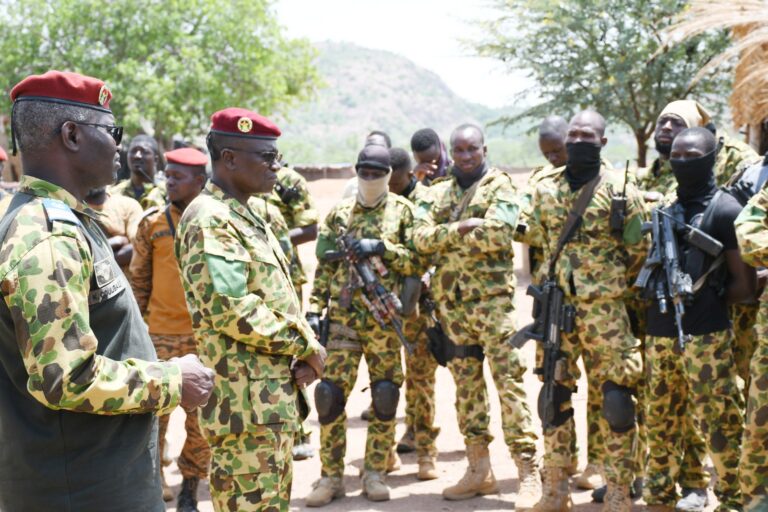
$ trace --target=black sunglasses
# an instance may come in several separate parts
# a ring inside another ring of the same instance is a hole
[[[104,128],[107,132],[114,140],[116,145],[119,145],[122,139],[123,135],[123,126],[101,124],[95,123],[89,123],[72,121],[76,124],[91,126]]]
[[[283,157],[282,153],[274,151],[254,151],[238,148],[222,148],[222,151],[226,149],[233,151],[236,151],[248,153],[255,154],[261,157],[267,164],[271,165],[277,161],[279,162],[282,161]]]

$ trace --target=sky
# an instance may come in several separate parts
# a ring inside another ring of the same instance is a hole
[[[525,88],[528,81],[523,72],[509,73],[499,61],[473,56],[472,49],[462,45],[462,40],[477,38],[481,31],[472,23],[476,21],[492,19],[494,12],[484,1],[469,0],[276,0],[275,5],[280,23],[284,26],[289,37],[302,37],[314,42],[329,40],[350,42],[364,47],[389,51],[401,55],[438,74],[452,90],[465,99],[491,107],[501,107],[513,104],[516,93]]]

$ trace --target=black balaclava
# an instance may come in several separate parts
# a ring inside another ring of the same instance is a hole
[[[714,150],[698,158],[686,159],[670,159],[670,164],[678,184],[677,191],[678,200],[684,205],[694,202],[705,202],[712,198],[717,189],[714,173],[714,166],[718,150]]]
[[[566,143],[566,149],[568,156],[566,167],[565,176],[570,186],[572,192],[579,189],[598,175],[601,165],[600,155],[602,147],[601,145],[588,142],[577,142],[573,143]]]
[[[486,174],[487,166],[485,162],[484,162],[476,168],[476,169],[469,173],[464,172],[454,165],[451,170],[451,172],[456,178],[461,188],[465,190],[473,185],[477,181],[481,179]]]

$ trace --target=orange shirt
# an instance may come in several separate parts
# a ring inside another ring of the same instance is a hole
[[[133,244],[134,251],[130,266],[131,274],[131,286],[141,311],[145,316],[151,334],[192,335],[192,325],[186,302],[179,269],[174,252],[174,238],[166,217],[166,208],[152,208],[147,211],[139,224]],[[174,231],[182,213],[175,205],[169,205]]]

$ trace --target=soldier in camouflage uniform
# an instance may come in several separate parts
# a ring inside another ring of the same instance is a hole
[[[403,443],[408,441],[409,433],[417,455],[419,467],[417,477],[421,480],[430,480],[438,477],[434,464],[437,453],[435,442],[441,428],[434,425],[435,413],[435,374],[438,364],[428,349],[426,332],[429,316],[427,312],[418,310],[404,320],[406,337],[416,346],[413,354],[405,353],[406,380],[406,421],[407,431],[398,445],[398,452]],[[416,203],[425,198],[429,188],[416,179],[409,154],[401,148],[392,148],[390,152],[392,172],[389,182],[389,191]],[[429,282],[431,275],[428,271],[422,278],[422,282]]]
[[[646,479],[645,501],[659,510],[690,510],[694,504],[701,511],[706,505],[706,489],[700,489],[684,502],[677,502],[676,483],[688,432],[686,418],[693,417],[696,430],[704,434],[718,477],[715,491],[719,500],[718,511],[741,511],[738,465],[743,416],[743,399],[737,383],[737,370],[734,366],[728,304],[754,294],[754,271],[741,261],[732,224],[742,207],[731,194],[717,192],[714,173],[716,139],[706,128],[698,127],[685,130],[675,137],[671,150],[671,166],[677,182],[677,197],[674,204],[681,209],[686,223],[697,223],[699,228],[722,243],[724,250],[724,264],[720,265],[715,258],[706,258],[701,265],[696,265],[696,250],[681,236],[678,240],[681,269],[695,283],[705,278],[701,287],[694,287],[693,297],[686,304],[681,328],[690,337],[681,356],[674,314],[671,308],[664,315],[655,301],[648,306],[648,338],[646,346],[646,371],[648,378],[647,424],[650,453]]]
[[[303,396],[303,387],[322,375],[324,351],[301,314],[299,301],[290,279],[287,262],[276,238],[262,218],[254,214],[249,204],[252,194],[268,192],[275,184],[279,158],[275,145],[280,130],[266,118],[244,109],[230,108],[214,113],[207,142],[213,165],[212,178],[203,191],[185,210],[178,227],[176,250],[201,360],[217,372],[213,395],[200,414],[200,423],[212,452],[210,488],[214,507],[217,511],[284,511],[288,509],[292,476],[291,450],[295,433],[308,411]]]
[[[751,377],[747,400],[746,423],[742,443],[742,453],[740,462],[741,480],[741,487],[745,512],[755,512],[768,510],[768,424],[765,420],[768,415],[768,337],[768,296],[765,291],[761,297],[759,318],[757,324],[757,346],[751,359],[750,370]],[[735,221],[736,232],[742,257],[745,262],[755,267],[768,267],[768,188],[763,187],[750,201]],[[764,283],[765,278],[764,274],[760,280]]]
[[[53,71],[26,78],[12,89],[13,125],[25,172],[19,190],[0,224],[0,284],[3,299],[0,303],[0,372],[3,384],[0,394],[0,441],[3,447],[0,457],[0,510],[69,510],[164,511],[157,468],[155,413],[167,414],[178,405],[193,409],[209,398],[213,376],[193,355],[171,362],[158,362],[133,296],[96,221],[96,214],[82,202],[88,190],[106,185],[115,178],[117,147],[122,132],[109,109],[110,91],[101,80],[72,73]]]
[[[623,176],[601,166],[600,153],[605,142],[605,121],[597,112],[585,111],[574,117],[570,123],[566,143],[569,162],[558,177],[539,183],[533,195],[531,213],[523,221],[530,231],[527,235],[541,246],[547,256],[553,254],[567,217],[583,186],[600,175],[600,181],[575,233],[555,262],[555,279],[566,295],[567,303],[575,308],[575,329],[570,333],[563,332],[561,348],[566,360],[565,368],[575,374],[562,376],[557,382],[573,390],[579,373],[573,361],[582,355],[588,375],[588,381],[601,389],[603,396],[603,416],[599,421],[604,444],[602,467],[608,487],[604,511],[630,511],[629,486],[635,475],[636,423],[636,388],[640,379],[642,364],[638,342],[631,333],[627,312],[623,302],[627,276],[637,271],[643,259],[645,246],[640,230],[644,215],[642,199],[631,182],[626,186],[627,206],[623,231],[613,234],[609,225],[611,197],[621,194],[624,184]],[[559,416],[554,427],[545,430],[545,475],[544,496],[534,509],[538,512],[561,512],[572,508],[566,468],[571,461],[572,431],[566,423],[573,410],[569,396],[559,399]]]
[[[343,479],[346,444],[346,415],[344,410],[347,399],[355,383],[361,356],[365,357],[370,376],[374,417],[369,421],[363,471],[363,494],[372,501],[389,500],[389,490],[384,480],[389,454],[394,442],[396,408],[403,379],[400,356],[401,344],[391,324],[381,325],[367,304],[372,298],[360,286],[350,261],[345,259],[328,259],[326,252],[339,250],[339,237],[346,235],[353,237],[355,241],[350,249],[356,258],[380,257],[388,271],[385,276],[378,272],[380,282],[390,293],[398,293],[403,276],[419,276],[424,270],[420,259],[410,246],[412,223],[412,206],[408,201],[388,192],[390,161],[388,148],[371,144],[360,152],[357,163],[358,189],[356,197],[343,200],[330,211],[321,227],[317,247],[318,264],[307,316],[319,332],[319,315],[324,308],[331,320],[326,373],[315,390],[315,401],[321,426],[321,476],[307,500],[307,506],[323,506],[344,495]]]
[[[201,192],[206,180],[207,156],[194,148],[182,148],[167,153],[167,177],[169,205],[161,210],[154,207],[148,210],[140,222],[133,243],[133,256],[130,266],[130,282],[141,313],[146,319],[151,337],[159,358],[164,360],[189,354],[196,354],[197,350],[178,265],[174,252],[174,241],[179,220],[186,206]],[[207,477],[210,460],[210,449],[200,430],[197,411],[186,414],[185,428],[186,436],[178,463],[183,480],[177,503],[177,512],[193,512],[197,510],[197,489],[199,480]],[[159,419],[159,453],[164,454],[166,447],[166,434],[170,416],[162,415]],[[167,486],[161,469],[164,498],[168,502],[174,496]]]
[[[469,464],[465,476],[455,485],[444,489],[443,498],[456,500],[497,492],[498,487],[490,465],[488,446],[493,438],[489,431],[488,399],[483,374],[483,358],[487,356],[501,402],[504,437],[518,468],[520,485],[515,508],[522,511],[533,505],[541,494],[536,458],[536,441],[522,380],[526,368],[519,350],[508,345],[507,340],[515,331],[514,299],[515,279],[513,268],[512,236],[517,224],[519,206],[515,188],[510,176],[487,165],[483,131],[474,125],[462,125],[452,132],[451,151],[454,162],[450,177],[431,186],[425,198],[418,201],[414,242],[419,251],[434,258],[438,265],[432,280],[432,293],[438,306],[439,318],[448,337],[457,347],[458,355],[447,364],[457,384],[456,403],[459,425],[465,441]]]
[[[559,169],[566,164],[567,154],[565,147],[568,123],[562,117],[553,115],[544,119],[539,128],[539,147],[542,155],[550,164],[534,168],[531,172],[525,188],[521,192],[521,211],[529,211],[533,194],[538,183],[558,175],[563,171]],[[599,462],[603,459],[600,451],[603,445],[598,422],[602,402],[599,390],[589,385],[587,401],[587,466],[574,480],[579,489],[596,489],[603,485]],[[545,258],[540,247],[532,246],[525,236],[525,226],[521,225],[515,234],[515,240],[528,245],[530,273],[534,282],[538,280],[538,276]],[[567,469],[568,475],[575,475],[578,471],[578,449],[576,443],[575,424],[572,418],[567,422],[574,431],[571,437],[573,441],[571,463]],[[542,355],[537,350],[537,356]]]
[[[144,210],[154,207],[164,208],[166,204],[166,196],[165,185],[155,183],[157,168],[162,159],[162,154],[155,139],[147,135],[137,135],[132,139],[127,151],[127,161],[130,172],[130,178],[111,187],[109,192],[114,195],[123,195],[139,201]]]

